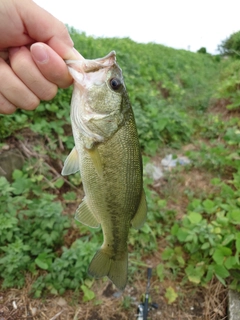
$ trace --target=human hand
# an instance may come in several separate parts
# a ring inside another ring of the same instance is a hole
[[[49,13],[30,0],[0,0],[0,31],[1,35],[0,40],[0,113],[9,114],[15,112],[16,108],[21,108],[27,110],[34,110],[39,104],[40,100],[50,100],[56,95],[58,87],[65,88],[72,84],[72,78],[63,59],[77,59],[77,54],[73,47],[73,43],[64,24],[58,20]]]

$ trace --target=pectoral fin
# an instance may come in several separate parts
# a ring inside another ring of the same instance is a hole
[[[145,194],[144,190],[143,189],[142,194],[138,209],[136,213],[131,222],[133,227],[136,229],[137,229],[141,228],[144,223],[146,219],[147,211],[147,206]]]
[[[103,168],[100,155],[98,151],[97,147],[92,148],[94,149],[86,149],[91,158],[95,168],[99,177],[102,177],[103,173]]]
[[[69,175],[77,172],[78,170],[79,172],[79,158],[78,153],[76,149],[76,147],[74,147],[66,159],[64,163],[64,166],[61,173],[64,177],[64,175]]]
[[[100,225],[100,224],[95,217],[88,205],[86,201],[86,198],[84,198],[82,202],[76,211],[75,215],[75,219],[87,226],[94,228],[98,228]]]

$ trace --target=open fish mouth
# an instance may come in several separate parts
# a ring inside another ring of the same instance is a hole
[[[85,59],[84,57],[79,54],[79,59],[77,60],[65,60],[65,61],[68,66],[73,65],[77,70],[78,66],[80,70],[78,71],[82,72],[81,71],[86,73],[93,72],[100,70],[100,69],[113,66],[116,62],[116,53],[115,51],[111,51],[109,54],[102,58],[95,59],[93,60],[89,59]]]

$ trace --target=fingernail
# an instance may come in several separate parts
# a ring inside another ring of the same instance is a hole
[[[70,52],[69,50],[69,54],[67,58],[67,59],[71,60],[72,58],[72,60],[79,59],[83,59],[83,56],[74,48],[72,48]]]
[[[82,57],[82,55],[74,48],[73,47],[73,51],[76,57]]]
[[[30,49],[34,59],[37,62],[43,64],[47,63],[49,61],[49,57],[46,49],[42,44],[36,43],[32,45]]]
[[[69,37],[72,47],[74,46],[74,43],[70,35],[69,36]]]

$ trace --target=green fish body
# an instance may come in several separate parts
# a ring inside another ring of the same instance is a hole
[[[104,237],[104,241],[100,249],[93,258],[89,267],[89,273],[97,278],[107,276],[121,291],[125,288],[127,281],[128,257],[127,242],[130,225],[137,229],[142,226],[146,218],[147,209],[142,179],[142,162],[136,126],[132,109],[124,83],[121,70],[116,62],[115,51],[105,57],[94,60],[87,60],[83,58],[75,61],[67,61],[70,72],[74,79],[74,90],[71,105],[71,120],[75,144],[74,148],[64,163],[62,174],[67,175],[80,170],[85,196],[76,212],[75,218],[84,224],[95,228],[101,225]]]

